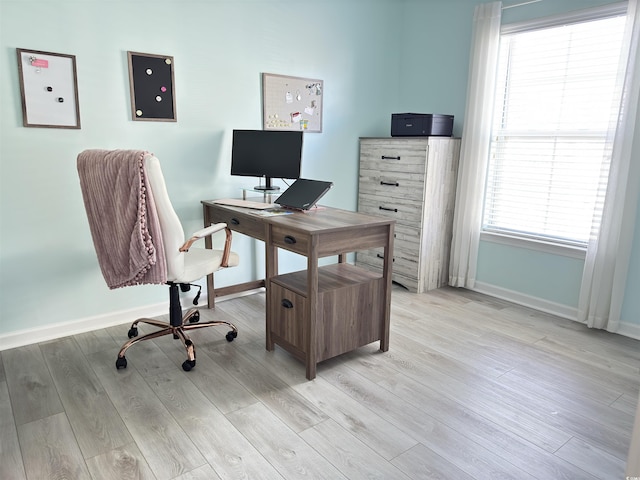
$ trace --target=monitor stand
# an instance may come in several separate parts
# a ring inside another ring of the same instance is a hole
[[[242,199],[245,200],[252,199],[252,197],[256,197],[256,193],[262,196],[262,202],[265,203],[269,203],[269,204],[273,203],[273,195],[280,196],[280,190],[265,190],[263,186],[263,189],[259,190],[255,188],[242,188]]]
[[[272,178],[267,176],[266,178],[265,176],[265,185],[259,185],[254,187],[254,190],[261,191],[269,192],[270,191],[277,191],[281,189],[279,188],[281,187],[272,185]]]

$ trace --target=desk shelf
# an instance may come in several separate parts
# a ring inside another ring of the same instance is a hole
[[[270,279],[268,290],[270,298],[270,329],[272,342],[280,346],[304,362],[317,363],[381,339],[384,331],[385,307],[385,283],[382,275],[345,263],[319,267],[315,329],[308,315],[307,270],[277,276]]]

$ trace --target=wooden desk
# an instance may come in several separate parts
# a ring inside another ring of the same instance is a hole
[[[266,286],[266,349],[271,351],[276,343],[304,362],[308,380],[316,377],[316,363],[375,341],[380,341],[380,351],[387,351],[389,347],[389,331],[393,237],[395,221],[387,218],[330,208],[320,209],[306,213],[298,212],[288,215],[264,217],[254,215],[245,209],[202,201],[205,225],[223,221],[233,230],[263,241],[266,247],[266,279],[215,290],[212,275],[207,278],[209,308],[214,306],[214,297],[261,286]],[[346,263],[346,253],[378,247],[384,247],[384,261],[382,275]],[[279,247],[307,257],[307,270],[278,275],[278,251]],[[339,260],[337,264],[319,267],[318,258],[337,255]],[[211,247],[210,238],[205,246]]]

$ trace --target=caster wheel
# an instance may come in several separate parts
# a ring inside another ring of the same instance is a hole
[[[199,321],[200,319],[200,313],[197,311],[196,311],[193,316],[190,317],[189,320],[190,323],[195,323]]]
[[[191,369],[195,367],[196,361],[194,360],[185,360],[187,361],[183,362],[182,367],[184,371],[190,371]]]
[[[128,332],[128,336],[130,339],[138,336],[138,330],[136,327],[132,327]]]
[[[116,361],[116,368],[119,369],[123,369],[127,367],[127,361],[125,357],[118,357]]]
[[[233,331],[229,331],[226,335],[226,339],[228,342],[232,342],[237,336],[237,332],[232,330]]]

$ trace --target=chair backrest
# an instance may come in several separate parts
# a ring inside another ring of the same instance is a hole
[[[167,279],[171,281],[181,277],[184,270],[184,253],[179,251],[185,240],[183,227],[171,203],[166,187],[159,160],[151,154],[146,154],[144,159],[146,175],[152,192],[152,199],[155,204],[162,234],[165,251],[167,270]]]

